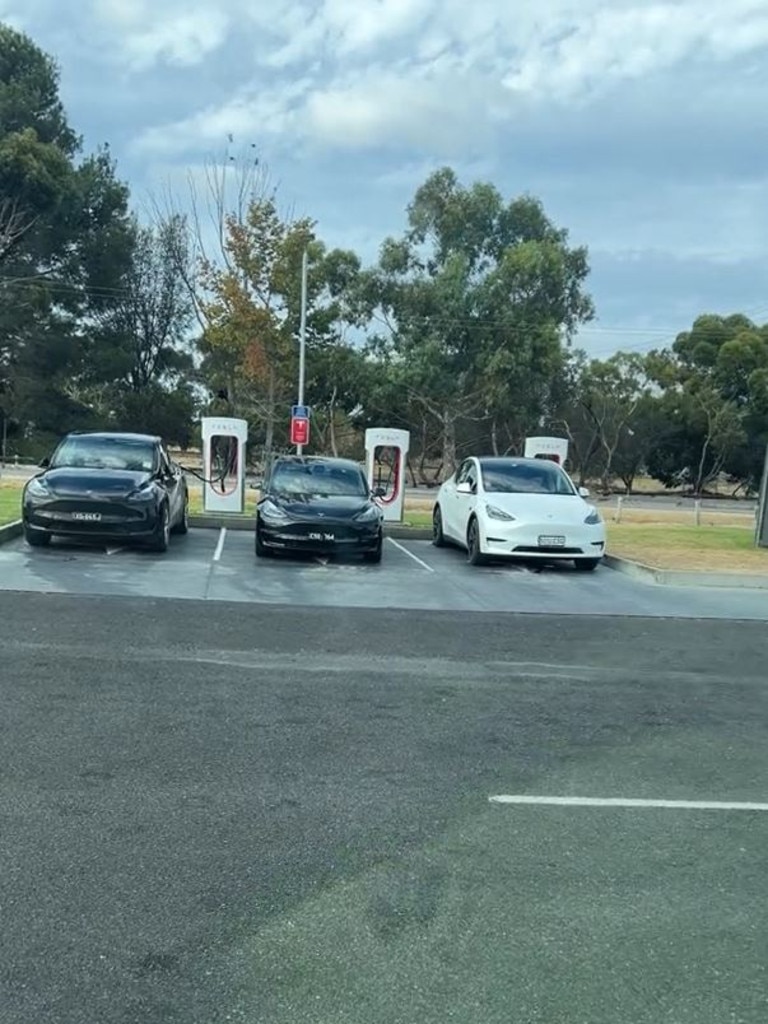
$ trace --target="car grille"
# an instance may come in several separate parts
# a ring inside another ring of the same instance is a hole
[[[522,554],[546,554],[569,555],[584,554],[583,549],[579,547],[552,547],[530,546],[521,545],[515,547],[512,551]]]
[[[333,534],[336,540],[352,539],[358,537],[361,531],[359,527],[352,526],[347,522],[324,521],[305,523],[289,523],[279,532],[296,539],[308,539],[313,534]]]
[[[59,499],[34,507],[35,515],[65,520],[74,524],[86,526],[99,524],[86,521],[73,519],[73,513],[95,513],[101,516],[100,523],[110,523],[130,521],[142,521],[146,515],[146,509],[121,503],[70,499]]]

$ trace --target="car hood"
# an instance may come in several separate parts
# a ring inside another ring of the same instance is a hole
[[[350,519],[369,508],[373,504],[369,499],[359,496],[345,496],[335,495],[325,496],[304,494],[298,495],[293,494],[289,495],[269,494],[264,497],[293,517],[303,519]]]
[[[43,482],[53,494],[60,496],[91,496],[109,498],[124,497],[150,481],[152,473],[141,471],[62,468],[53,468],[39,475],[37,479]]]
[[[523,522],[556,523],[566,526],[582,525],[591,508],[584,499],[577,495],[515,494],[496,493],[484,495],[483,504],[493,505]]]

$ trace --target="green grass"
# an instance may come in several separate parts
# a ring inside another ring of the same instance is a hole
[[[755,548],[753,528],[748,526],[697,526],[679,525],[617,524],[607,523],[608,553],[664,569],[768,572],[768,549]]]
[[[406,509],[405,511],[402,525],[415,528],[431,528],[432,524],[432,516],[431,512],[425,511],[410,511]]]
[[[203,513],[202,489],[199,489],[190,487],[190,513],[193,515],[198,515]],[[248,515],[254,516],[256,508],[256,497],[253,491],[246,494],[244,513]]]
[[[20,509],[21,487],[14,485],[0,485],[0,526],[20,519]]]

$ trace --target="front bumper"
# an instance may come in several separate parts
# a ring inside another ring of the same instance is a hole
[[[24,527],[31,531],[57,536],[105,538],[146,539],[155,532],[158,522],[158,510],[155,503],[106,502],[66,499],[53,499],[49,501],[25,501],[22,513]]]
[[[604,523],[592,526],[586,524],[566,525],[548,522],[534,523],[521,523],[489,520],[481,525],[481,546],[484,553],[493,557],[510,557],[546,561],[584,559],[601,559],[605,553],[606,537]]]
[[[261,543],[268,549],[313,553],[354,552],[362,553],[376,550],[382,540],[382,527],[380,522],[358,523],[352,520],[323,520],[321,524],[316,521],[271,521],[257,517],[256,529]]]

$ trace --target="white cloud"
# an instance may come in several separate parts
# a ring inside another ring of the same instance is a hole
[[[278,1],[268,8],[258,0],[231,0],[216,7],[180,8],[157,2],[138,28],[132,0],[101,0],[101,15],[120,25],[127,59],[134,61],[165,59],[191,63],[221,45],[235,19],[242,38],[251,27],[254,58],[240,91],[218,110],[206,106],[173,125],[149,130],[140,141],[144,149],[203,145],[231,130],[264,138],[290,134],[294,146],[300,139],[339,149],[405,145],[452,155],[474,141],[486,142],[502,121],[513,126],[517,113],[546,103],[581,104],[608,94],[624,82],[645,81],[686,61],[698,65],[745,57],[768,46],[768,15],[764,0],[686,0],[650,3],[639,0],[523,0],[514,5],[488,0],[376,0]]]
[[[172,65],[189,66],[198,64],[208,55],[218,50],[226,39],[231,23],[230,16],[213,3],[205,3],[177,5],[146,0],[94,0],[94,15],[97,23],[105,32],[120,61],[134,71],[141,72],[157,63],[165,61]]]
[[[175,154],[179,156],[193,149],[198,152],[223,146],[229,135],[235,136],[239,145],[245,142],[260,142],[266,134],[282,135],[295,129],[295,105],[303,101],[310,87],[308,80],[298,79],[278,89],[245,89],[222,106],[209,106],[178,122],[144,130],[137,142],[138,151],[162,155]]]
[[[385,142],[391,146],[406,146],[457,157],[467,149],[467,139],[486,133],[489,127],[486,119],[477,120],[478,109],[487,103],[492,94],[484,80],[468,77],[456,89],[456,71],[450,59],[415,68],[402,64],[393,68],[374,67],[356,76],[348,75],[324,87],[317,88],[308,96],[301,123],[303,130],[312,138],[321,140],[328,145],[345,150],[378,146]],[[448,91],[452,94],[450,103],[445,103]]]
[[[551,42],[543,28],[504,80],[509,89],[539,96],[545,91],[560,99],[609,90],[618,79],[636,79],[667,69],[684,60],[724,60],[768,47],[768,17],[763,0],[734,0],[726,6],[716,0],[693,2],[639,3],[626,7],[606,5],[582,16],[564,37]]]

